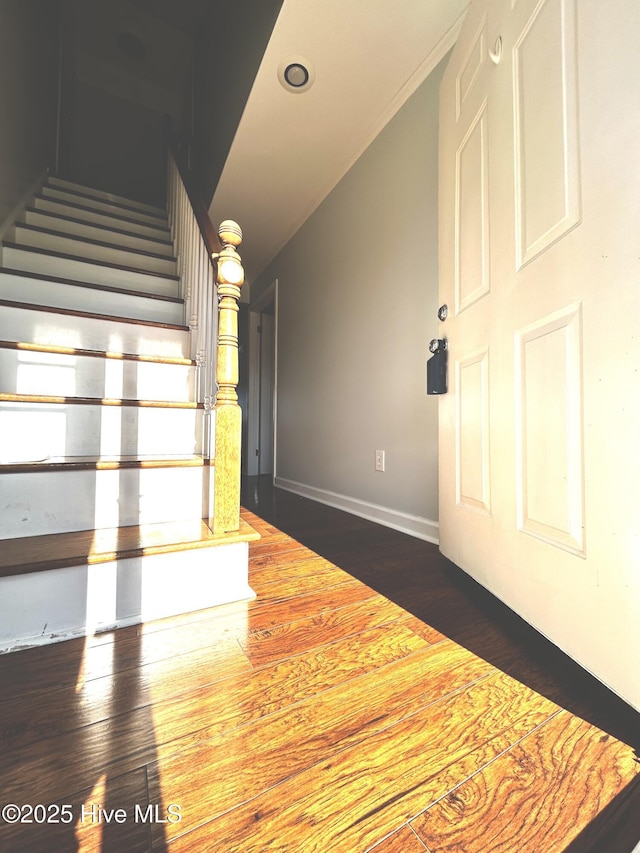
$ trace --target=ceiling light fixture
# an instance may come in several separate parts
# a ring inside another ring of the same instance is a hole
[[[301,93],[306,91],[312,86],[315,79],[315,72],[309,61],[302,57],[298,56],[290,56],[281,62],[278,68],[278,78],[282,86],[288,91],[294,93]]]

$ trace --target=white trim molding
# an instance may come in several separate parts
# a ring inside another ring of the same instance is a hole
[[[333,507],[432,543],[439,545],[439,526],[438,522],[365,501],[276,476],[274,480],[274,486],[282,489]]]

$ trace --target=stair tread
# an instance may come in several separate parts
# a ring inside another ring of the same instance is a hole
[[[122,252],[126,252],[158,260],[170,262],[176,262],[175,256],[167,256],[142,249],[135,248],[82,236],[26,223],[16,223],[16,230],[22,229],[61,238],[62,239],[74,241],[99,248],[113,249]],[[13,244],[30,248],[39,248],[24,244]],[[104,263],[87,258],[85,258],[95,263]]]
[[[23,270],[6,267],[0,267],[0,274],[6,274],[56,283],[85,288],[117,293],[124,295],[129,295],[137,297],[142,297],[179,304],[184,302],[183,298],[145,291],[138,291],[133,289],[78,280],[27,270]],[[80,257],[76,260],[82,260]]]
[[[145,225],[150,228],[169,233],[169,227],[159,221],[158,224],[145,222],[144,220],[124,216],[108,211],[99,210],[69,201],[37,193],[34,198],[49,202],[64,205],[70,208],[90,214],[98,214],[109,217],[117,222],[122,222],[131,223],[137,225]]]
[[[138,455],[136,456],[80,456],[52,457],[35,460],[5,463],[0,463],[0,473],[4,474],[17,473],[30,473],[46,471],[107,470],[163,468],[201,467],[213,465],[213,461],[205,459],[200,455],[146,456]]]
[[[173,246],[171,239],[162,239],[148,235],[139,234],[120,228],[107,226],[99,223],[89,222],[87,220],[39,209],[31,206],[26,208],[27,213],[37,214],[44,217],[48,217],[52,219],[59,219],[64,221],[110,232],[140,239],[168,246]]]
[[[147,408],[166,408],[199,409],[204,408],[204,403],[189,401],[170,401],[144,400],[132,398],[111,398],[30,394],[26,394],[6,392],[0,392],[0,402],[16,403],[49,404],[97,405],[104,406],[127,406]]]
[[[76,261],[82,263],[128,272],[139,275],[151,276],[157,278],[167,279],[178,282],[180,277],[177,275],[147,270],[84,257],[37,247],[30,246],[9,241],[3,241],[2,246],[11,249],[59,258],[68,261]]]
[[[52,183],[48,181],[45,186],[50,189],[61,192],[84,199],[110,205],[134,212],[138,212],[161,219],[166,219],[166,211],[161,208],[136,202],[134,199],[126,199],[126,197],[118,196],[101,191],[79,185],[75,188],[58,184]],[[98,194],[104,192],[112,197],[110,199]]]
[[[173,365],[192,367],[196,365],[196,361],[192,359],[166,356],[147,355],[132,353],[117,352],[60,346],[51,344],[41,344],[0,340],[0,349],[7,349],[64,355],[70,355],[78,357],[88,357]]]
[[[261,536],[241,518],[239,530],[215,535],[204,521],[172,522],[126,527],[90,530],[77,532],[52,534],[3,541],[3,546],[0,552],[0,577],[37,572],[77,565],[90,565],[128,558],[258,540]]]
[[[0,299],[0,306],[29,310],[34,310],[42,312],[62,314],[66,316],[74,316],[100,320],[112,321],[118,323],[123,323],[175,330],[178,331],[189,331],[189,327],[183,324],[176,324],[116,315],[111,315],[100,313],[83,311],[52,306],[41,305],[34,303],[28,303],[12,300]],[[12,273],[17,271],[10,270]]]
[[[166,208],[130,197],[68,179],[57,175],[53,174],[48,176],[45,186],[58,189],[67,189],[89,195],[98,199],[108,201],[115,200],[115,202],[136,207],[147,208],[160,215],[166,215]]]

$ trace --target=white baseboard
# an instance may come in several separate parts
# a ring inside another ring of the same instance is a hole
[[[274,485],[285,490],[347,512],[435,544],[439,544],[439,526],[438,522],[425,518],[415,516],[365,501],[275,476]]]

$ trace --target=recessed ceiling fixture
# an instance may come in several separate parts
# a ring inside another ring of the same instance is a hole
[[[282,86],[288,91],[294,93],[301,93],[306,91],[312,86],[315,79],[315,72],[310,62],[305,58],[298,56],[290,56],[283,60],[278,67],[278,78]]]

